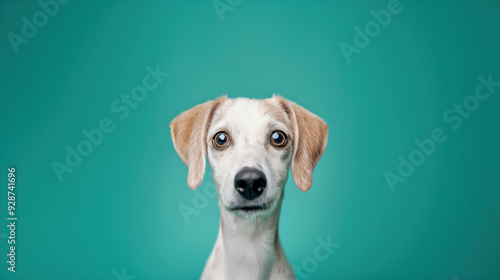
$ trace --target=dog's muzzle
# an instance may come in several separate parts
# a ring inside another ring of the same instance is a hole
[[[263,193],[267,183],[266,177],[264,173],[256,168],[244,167],[235,175],[234,185],[236,189],[240,194],[240,195],[249,200],[252,200],[258,197]]]

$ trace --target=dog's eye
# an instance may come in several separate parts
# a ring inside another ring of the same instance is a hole
[[[226,147],[229,143],[229,139],[227,134],[224,132],[218,132],[214,137],[213,141],[214,145],[218,148],[222,148]]]
[[[285,134],[281,131],[274,131],[271,135],[271,143],[275,146],[277,147],[281,147],[285,146],[287,142],[287,138]]]

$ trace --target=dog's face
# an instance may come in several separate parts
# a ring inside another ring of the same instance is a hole
[[[327,144],[327,125],[320,118],[294,103],[280,97],[261,100],[243,98],[229,99],[223,97],[199,105],[183,113],[172,121],[171,128],[174,145],[178,153],[189,169],[188,186],[193,189],[199,186],[203,178],[205,167],[205,157],[208,156],[220,203],[228,211],[242,218],[254,218],[272,213],[279,205],[288,176],[288,170],[292,164],[292,175],[297,186],[305,192],[312,186],[312,173]]]
[[[221,204],[226,210],[245,215],[258,215],[272,211],[281,197],[283,188],[286,183],[291,162],[293,137],[289,119],[279,103],[269,100],[241,99],[227,100],[215,110],[206,140],[208,157]]]

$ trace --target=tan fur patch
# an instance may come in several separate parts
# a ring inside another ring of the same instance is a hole
[[[272,98],[270,98],[263,100],[263,107],[268,115],[271,115],[273,119],[275,119],[287,125],[288,126],[290,126],[291,122],[291,118],[287,111],[287,108],[283,107],[281,101],[285,99],[275,96]]]
[[[321,118],[295,103],[280,97],[276,96],[283,106],[285,111],[289,113],[291,117],[293,125],[294,136],[292,166],[292,174],[294,181],[298,188],[305,192],[311,188],[313,180],[313,171],[324,151],[326,147],[328,135],[328,126]]]
[[[173,120],[170,124],[172,137],[175,148],[180,157],[189,169],[188,174],[188,186],[192,189],[197,188],[201,183],[204,177],[206,161],[206,145],[205,140],[213,113],[218,106],[227,99],[225,96],[196,106],[182,113]]]

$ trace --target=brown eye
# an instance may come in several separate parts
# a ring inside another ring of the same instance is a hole
[[[229,140],[228,135],[224,132],[218,132],[214,137],[213,142],[215,146],[215,147],[220,149],[225,147],[229,144]]]
[[[287,141],[287,138],[285,134],[281,131],[274,131],[271,135],[271,142],[274,146],[278,147],[282,147],[286,145]]]

